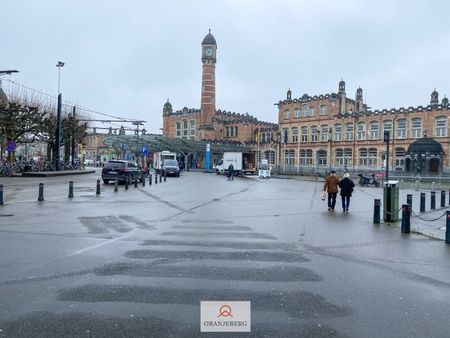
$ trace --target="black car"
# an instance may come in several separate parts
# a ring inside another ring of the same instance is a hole
[[[102,179],[105,184],[108,184],[109,181],[113,181],[117,178],[118,182],[125,182],[128,178],[131,183],[136,179],[141,180],[142,176],[142,171],[140,167],[136,163],[132,161],[120,160],[109,160],[105,165],[102,170]]]
[[[179,177],[180,175],[180,170],[179,165],[177,160],[172,160],[168,159],[163,161],[162,170],[162,174],[166,176],[174,176]]]

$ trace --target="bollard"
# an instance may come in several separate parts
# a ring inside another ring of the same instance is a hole
[[[410,205],[412,208],[412,198],[413,198],[412,194],[407,194],[407,200],[406,204]]]
[[[155,184],[159,183],[158,182],[158,175],[159,174],[155,173]]]
[[[374,205],[373,222],[375,224],[380,224],[380,216],[381,204],[381,200],[379,199],[374,199]]]
[[[450,244],[450,211],[447,210],[446,212],[447,216],[446,221],[446,225],[445,242],[446,244]]]
[[[401,232],[404,233],[410,233],[410,220],[411,206],[407,204],[403,204],[402,207],[402,213],[401,228]]]
[[[3,196],[3,186],[4,185],[0,184],[0,205],[4,205]]]
[[[421,193],[420,196],[420,211],[421,213],[425,212],[425,205],[426,193]]]
[[[142,186],[145,187],[145,180],[146,180],[144,175],[143,174],[141,178]]]
[[[119,179],[115,178],[114,185],[114,192],[118,192],[118,180]]]
[[[152,176],[153,176],[150,172],[148,176],[149,180],[149,184],[151,187],[152,183]]]
[[[162,173],[160,173],[159,179],[159,183],[163,182],[162,181]]]
[[[444,208],[445,206],[445,192],[443,189],[441,192],[441,208]]]
[[[125,190],[128,190],[129,186],[129,177],[128,175],[125,179]]]
[[[68,198],[73,198],[73,181],[70,181],[69,184],[69,191]]]
[[[137,184],[138,182],[137,177],[134,177],[134,188],[137,188]]]
[[[435,191],[431,191],[431,210],[434,210],[436,207],[436,200]]]
[[[44,185],[43,183],[39,183],[39,192],[38,201],[44,201]]]
[[[167,178],[167,174],[165,171],[164,173],[164,181],[165,183]]]
[[[450,204],[450,188],[448,193],[449,199],[449,206]]]
[[[101,194],[100,187],[100,180],[97,180],[96,187],[96,194],[97,196]]]

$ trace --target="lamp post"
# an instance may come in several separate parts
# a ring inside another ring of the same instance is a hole
[[[139,152],[140,154],[139,147],[139,126],[144,124],[141,122],[143,121],[135,121],[131,123],[134,125],[136,125],[137,128],[135,132],[136,132],[136,158],[139,158]]]
[[[386,144],[386,162],[385,181],[388,182],[389,180],[389,150],[390,132],[388,131],[384,131],[384,138],[383,140]]]
[[[60,89],[60,72],[61,68],[65,65],[63,62],[59,61],[58,62],[56,66],[58,69],[58,95],[57,116],[57,122],[55,134],[56,153],[55,156],[55,167],[56,171],[60,171],[60,148],[61,136],[60,138],[61,130],[61,117],[62,95]]]

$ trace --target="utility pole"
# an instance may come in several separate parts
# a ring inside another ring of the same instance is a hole
[[[384,138],[383,140],[386,144],[386,160],[385,177],[385,181],[388,182],[389,178],[389,150],[390,132],[388,131],[384,131]]]
[[[55,160],[55,170],[58,171],[60,170],[60,157],[61,129],[61,119],[62,99],[62,95],[60,89],[60,70],[64,65],[64,63],[60,61],[59,60],[56,66],[58,69],[58,94],[57,115],[57,122],[55,134],[56,153]]]
[[[72,131],[71,148],[71,160],[72,168],[74,167],[75,161],[75,135],[76,127],[75,129],[76,123],[76,118],[75,120],[76,110],[76,106],[73,106],[72,122],[71,127]]]

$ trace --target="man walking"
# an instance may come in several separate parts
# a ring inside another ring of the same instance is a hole
[[[330,174],[326,179],[324,185],[324,189],[328,194],[328,211],[334,211],[338,189],[339,182],[339,178],[335,175],[336,171],[335,170],[331,170]]]
[[[234,167],[232,163],[231,162],[228,168],[228,180],[233,180],[234,178]]]

